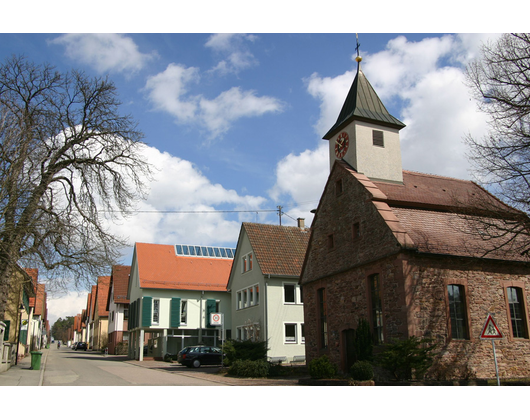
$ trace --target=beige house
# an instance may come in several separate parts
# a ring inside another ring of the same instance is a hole
[[[228,286],[232,299],[232,314],[233,338],[240,340],[268,340],[268,359],[286,361],[303,360],[305,356],[305,344],[303,301],[300,287],[298,283],[309,237],[309,229],[304,228],[303,219],[299,219],[299,227],[294,227],[249,223],[242,224]]]
[[[92,346],[93,350],[104,350],[108,344],[108,317],[109,313],[107,309],[107,303],[109,295],[110,276],[100,276],[97,283],[94,307],[93,326],[93,335]]]

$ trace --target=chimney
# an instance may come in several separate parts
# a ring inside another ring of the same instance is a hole
[[[303,229],[305,228],[305,219],[303,218],[298,218],[297,220],[298,224],[298,228]]]

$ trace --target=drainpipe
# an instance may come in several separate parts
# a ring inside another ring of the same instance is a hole
[[[268,278],[265,280],[264,297],[263,301],[264,301],[265,321],[265,335],[264,339],[268,341],[268,326],[269,322],[268,315],[268,300],[267,296],[268,286],[268,280],[270,280],[270,274],[268,274]],[[269,350],[267,350],[268,354]],[[260,300],[261,302],[261,297]]]
[[[202,324],[203,314],[202,303],[203,299],[204,291],[201,291],[200,302],[200,315],[199,319],[200,323],[199,328],[199,344],[202,344]]]

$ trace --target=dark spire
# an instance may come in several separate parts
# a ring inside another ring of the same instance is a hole
[[[325,134],[323,138],[328,140],[344,127],[354,120],[369,122],[398,129],[398,130],[406,126],[396,118],[390,115],[362,71],[360,64],[362,60],[359,54],[359,49],[360,45],[357,38],[357,46],[356,44],[357,55],[356,60],[358,64],[357,73],[338,118],[336,122],[330,130]]]

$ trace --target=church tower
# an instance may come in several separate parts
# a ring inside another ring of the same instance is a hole
[[[399,183],[403,183],[399,132],[405,125],[400,121],[389,114],[361,69],[362,58],[358,55],[356,59],[358,64],[357,73],[336,122],[323,138],[329,141],[330,170],[337,159],[343,159],[357,171],[372,179]],[[357,42],[357,53],[359,54],[359,46]]]

